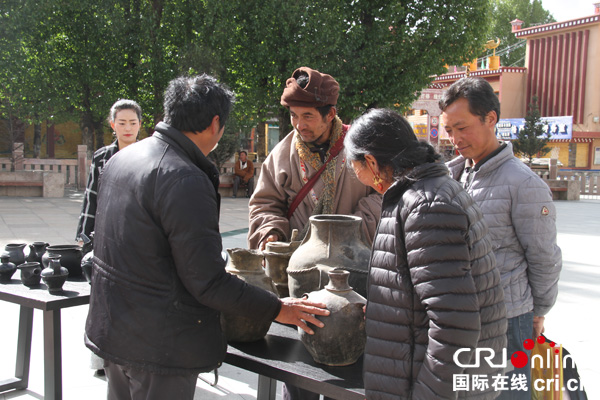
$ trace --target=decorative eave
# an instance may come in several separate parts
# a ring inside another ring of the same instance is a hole
[[[600,23],[600,14],[592,16],[576,19],[548,24],[522,29],[515,32],[515,37],[520,38],[525,38],[534,35],[549,32],[571,29],[579,26]]]
[[[469,74],[470,77],[480,77],[500,75],[504,73],[526,73],[527,69],[523,67],[508,67],[502,66],[497,70],[488,70],[490,69],[471,71]],[[458,72],[445,74],[437,76],[429,87],[435,88],[433,85],[447,81],[454,81],[462,78],[466,76],[466,74],[463,70],[462,72]]]
[[[574,137],[571,139],[554,139],[550,138],[549,142],[552,143],[592,143],[594,139],[590,138],[578,138]]]

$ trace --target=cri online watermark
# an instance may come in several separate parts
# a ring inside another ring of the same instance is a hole
[[[528,391],[527,381],[525,373],[514,373],[509,376],[498,374],[490,377],[486,375],[454,374],[453,379],[453,391],[485,391],[491,387],[496,391],[506,390],[519,391]],[[493,363],[496,356],[494,349],[488,348],[475,348],[475,361],[470,364],[464,364],[458,359],[462,353],[474,351],[468,348],[463,348],[456,351],[453,357],[455,364],[464,369],[480,367],[482,361],[486,362],[489,367],[507,369],[507,350],[503,348],[501,362]],[[565,382],[565,386],[560,387],[561,377],[557,373],[554,377],[543,379],[533,379],[533,389],[537,391],[574,391],[579,389],[583,390],[583,385],[579,386],[579,379],[570,379]],[[574,369],[575,363],[570,355],[564,355],[561,366],[560,349],[554,349],[554,357],[552,357],[551,349],[547,349],[545,357],[539,354],[531,356],[531,368],[538,366],[541,369],[554,367],[556,369],[566,366],[569,362]],[[525,368],[528,364],[529,358],[526,352],[516,351],[511,355],[510,360],[515,369]],[[527,350],[532,350],[535,344],[532,339],[526,339],[522,346]],[[545,343],[545,337],[540,336],[536,339],[541,344]],[[555,342],[548,343],[551,348],[555,348]]]

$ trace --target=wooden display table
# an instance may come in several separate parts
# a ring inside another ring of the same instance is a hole
[[[31,350],[33,314],[35,308],[43,311],[44,365],[44,400],[62,400],[62,365],[61,342],[61,309],[76,306],[88,304],[90,295],[90,285],[81,276],[80,280],[70,280],[65,283],[61,292],[50,294],[43,283],[33,288],[26,287],[17,279],[12,279],[10,283],[0,283],[0,300],[20,305],[20,310],[15,377],[0,381],[0,392],[13,389],[24,389],[28,387]]]

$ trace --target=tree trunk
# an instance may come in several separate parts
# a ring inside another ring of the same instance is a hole
[[[291,132],[293,128],[291,124],[289,113],[287,109],[280,107],[278,116],[279,126],[279,134],[280,142],[287,134]]]
[[[82,144],[87,145],[87,157],[90,161],[92,159],[94,151],[95,151],[93,137],[94,139],[94,129],[93,125],[92,118],[89,112],[84,112],[81,117],[82,140]]]
[[[34,123],[34,128],[33,133],[34,131],[33,144],[33,154],[34,158],[39,158],[41,150],[41,124],[37,123],[35,125]]]
[[[95,138],[96,149],[98,149],[104,146],[105,145],[104,140],[104,136],[103,127],[101,122],[96,121],[94,124],[95,128],[94,130]]]
[[[257,149],[255,149],[258,155],[259,159],[263,160],[266,158],[265,145],[266,141],[265,128],[265,121],[260,121],[257,126],[256,129],[256,133],[258,137],[257,140]]]

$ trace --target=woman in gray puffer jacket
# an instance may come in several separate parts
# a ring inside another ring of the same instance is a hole
[[[370,111],[355,121],[345,138],[346,153],[359,180],[383,194],[381,220],[374,240],[370,265],[366,314],[367,341],[364,359],[364,381],[367,400],[414,399],[452,399],[457,398],[492,399],[501,394],[494,383],[502,373],[503,352],[506,347],[507,319],[500,279],[491,245],[487,237],[487,226],[478,207],[458,183],[449,177],[447,169],[429,144],[418,141],[407,121],[393,111],[377,109]],[[483,349],[478,367],[473,366],[477,360],[475,348]],[[490,363],[484,359],[492,350],[495,355]],[[460,390],[460,384],[468,381],[468,390]]]

